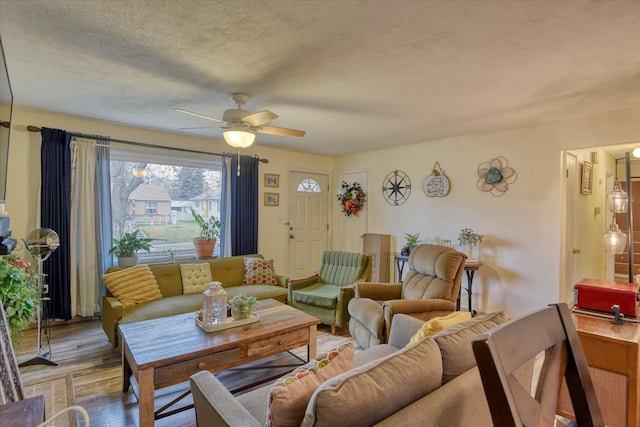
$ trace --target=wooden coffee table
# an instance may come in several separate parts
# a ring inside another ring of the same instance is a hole
[[[152,426],[157,416],[154,406],[154,390],[187,381],[191,375],[201,370],[217,372],[287,351],[302,346],[307,346],[307,361],[316,356],[316,336],[319,319],[280,302],[269,299],[258,301],[256,306],[259,322],[210,333],[205,332],[195,324],[195,313],[191,313],[120,325],[119,330],[122,347],[123,379],[123,392],[127,392],[132,385],[137,385],[139,404],[139,423],[141,427]]]

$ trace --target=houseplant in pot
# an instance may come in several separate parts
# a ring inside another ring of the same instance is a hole
[[[255,306],[256,302],[255,296],[240,293],[232,297],[229,301],[229,305],[231,308],[231,313],[235,321],[249,318]]]
[[[196,223],[200,228],[200,233],[199,237],[193,238],[193,242],[197,258],[205,258],[212,257],[216,241],[220,234],[222,223],[213,215],[207,219],[205,219],[196,211],[192,207],[191,213]]]
[[[413,248],[417,245],[418,245],[420,240],[419,239],[420,233],[413,234],[407,233],[405,235],[405,245],[401,250],[401,255],[406,256],[408,256]]]
[[[151,243],[153,239],[147,238],[140,234],[140,229],[135,229],[132,233],[125,232],[120,239],[113,239],[113,245],[108,254],[115,254],[118,258],[118,264],[121,266],[133,266],[137,264],[138,258],[137,253],[141,250],[145,250],[149,252],[151,248]]]
[[[13,343],[19,344],[17,337],[22,335],[22,330],[35,320],[38,308],[39,291],[38,280],[38,274],[25,260],[12,255],[0,257],[0,298],[6,314]]]

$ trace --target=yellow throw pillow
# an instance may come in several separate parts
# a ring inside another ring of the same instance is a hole
[[[160,290],[153,274],[147,265],[142,264],[133,267],[102,275],[102,278],[111,294],[126,308],[137,304],[163,298]]]
[[[180,264],[180,268],[183,291],[183,294],[188,294],[204,292],[212,281],[211,269],[209,263],[200,263],[196,264]]]
[[[433,318],[426,322],[410,340],[410,344],[416,342],[433,335],[451,326],[471,319],[471,312],[461,312],[454,312],[446,316]]]

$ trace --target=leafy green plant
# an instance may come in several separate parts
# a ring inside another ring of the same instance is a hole
[[[407,233],[405,233],[405,238],[406,246],[409,247],[414,247],[419,244],[420,240],[419,238],[420,234],[420,233],[413,234]]]
[[[222,223],[213,215],[205,220],[195,209],[191,208],[191,213],[196,223],[200,228],[200,234],[199,238],[206,240],[210,240],[215,237],[217,238],[220,234]]]
[[[460,245],[469,245],[473,246],[482,241],[483,236],[475,232],[469,228],[462,228],[459,234],[458,238]]]
[[[37,272],[23,259],[13,256],[0,257],[0,298],[5,311],[10,329],[13,342],[19,344],[17,337],[22,335],[22,330],[34,321],[37,313],[39,296],[38,277]]]
[[[149,252],[151,248],[151,243],[153,239],[144,237],[139,234],[141,230],[137,229],[130,233],[125,232],[121,239],[116,239],[114,238],[112,242],[113,244],[112,248],[109,250],[109,254],[115,254],[119,257],[133,257],[141,250],[145,250]]]
[[[229,301],[229,305],[232,307],[238,307],[242,311],[246,311],[251,309],[251,307],[255,305],[257,300],[256,300],[255,296],[250,295],[246,295],[242,293],[239,293],[231,298]]]

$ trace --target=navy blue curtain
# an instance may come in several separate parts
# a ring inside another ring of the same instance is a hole
[[[241,155],[243,156],[232,156],[231,165],[231,187],[230,228],[231,247],[232,255],[241,255],[258,253],[258,200],[259,174],[258,169],[259,159],[253,156]]]
[[[46,317],[67,320],[71,319],[70,271],[70,222],[71,200],[71,159],[69,146],[71,135],[62,130],[42,128],[41,163],[41,227],[53,229],[60,237],[60,247],[42,264],[46,282],[49,286],[48,300],[44,304]]]

